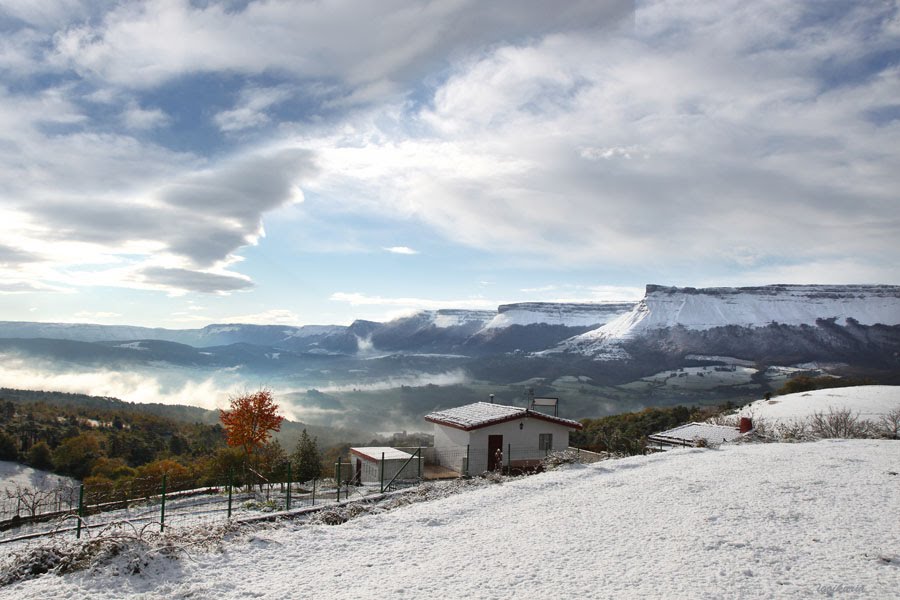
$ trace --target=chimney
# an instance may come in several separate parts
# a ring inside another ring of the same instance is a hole
[[[746,433],[753,429],[752,422],[751,418],[747,417],[741,417],[739,424],[739,432],[742,434]]]
[[[489,394],[490,402],[492,404],[494,403],[494,399],[495,395],[493,394]]]

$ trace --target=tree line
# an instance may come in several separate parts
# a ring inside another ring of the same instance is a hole
[[[293,481],[305,481],[319,477],[323,472],[323,452],[319,449],[316,438],[302,431],[291,454],[269,435],[273,428],[262,422],[263,429],[252,442],[235,442],[237,430],[254,425],[244,419],[257,418],[254,414],[235,410],[250,397],[262,395],[277,410],[268,390],[233,398],[231,411],[223,411],[221,424],[187,423],[156,415],[137,412],[130,406],[125,410],[73,405],[62,406],[40,401],[21,402],[0,392],[0,460],[16,461],[38,469],[47,470],[83,481],[87,487],[127,490],[161,479],[162,474],[201,485],[221,485],[225,476],[232,475],[236,484],[262,480],[277,481],[283,479],[290,463]],[[330,457],[334,452],[330,449],[324,453]]]

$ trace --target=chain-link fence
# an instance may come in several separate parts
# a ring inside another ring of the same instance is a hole
[[[6,492],[0,500],[0,544],[52,535],[90,536],[92,531],[120,523],[163,530],[225,521],[250,519],[284,511],[300,512],[420,484],[423,480],[444,479],[480,475],[486,472],[518,473],[541,470],[547,462],[593,462],[604,459],[605,455],[575,449],[559,452],[507,445],[504,449],[442,448],[397,448],[391,458],[386,451],[365,458],[352,453],[335,464],[332,477],[303,482],[292,481],[290,470],[273,482],[251,469],[219,475],[215,477],[165,473],[150,477],[99,481],[89,477],[85,483],[37,490],[20,486]]]

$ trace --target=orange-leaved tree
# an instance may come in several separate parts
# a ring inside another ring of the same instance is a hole
[[[226,435],[227,445],[243,448],[245,455],[249,458],[255,450],[264,445],[269,438],[272,431],[279,431],[284,417],[277,414],[279,407],[273,400],[273,392],[268,389],[262,389],[254,394],[247,393],[230,399],[230,410],[220,410],[220,416]]]

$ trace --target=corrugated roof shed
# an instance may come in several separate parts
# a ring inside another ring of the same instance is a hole
[[[737,427],[708,424],[704,423],[690,423],[666,431],[651,435],[648,439],[652,442],[679,445],[694,445],[696,440],[703,439],[713,443],[727,442],[742,437],[740,431]]]

